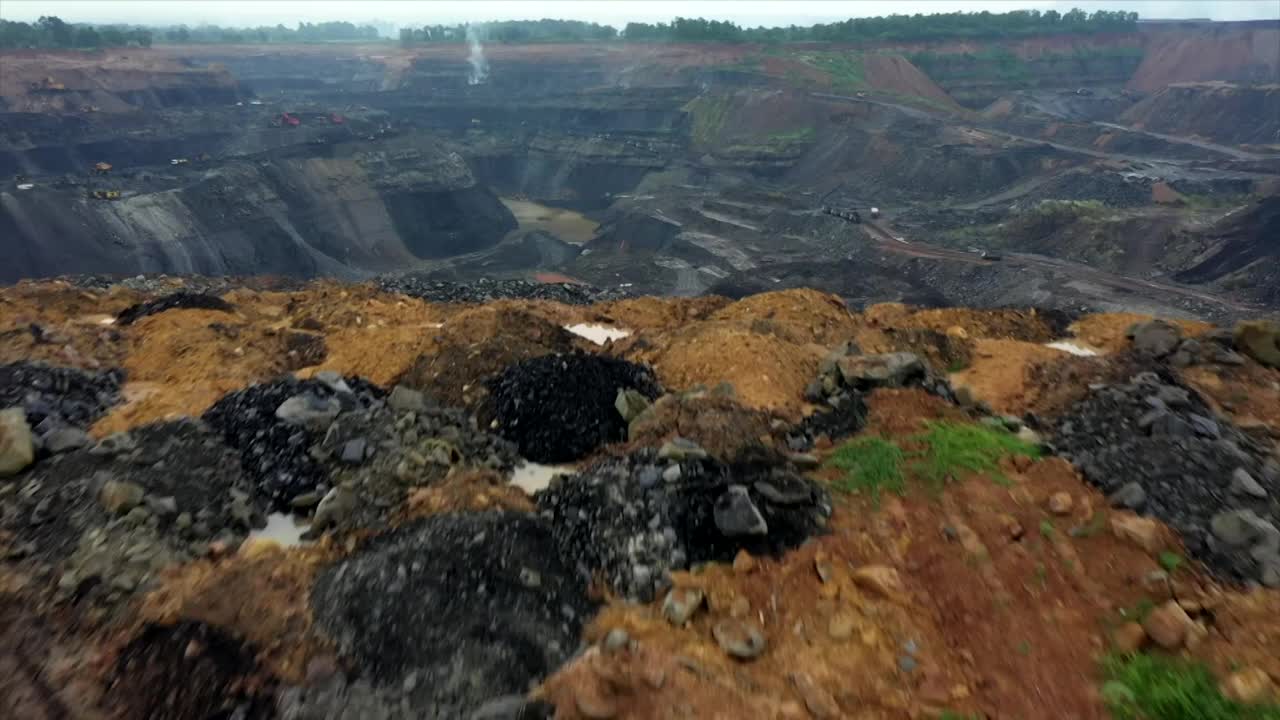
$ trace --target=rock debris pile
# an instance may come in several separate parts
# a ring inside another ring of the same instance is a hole
[[[317,492],[327,481],[326,474],[309,452],[311,445],[315,443],[340,413],[358,408],[366,408],[380,399],[384,391],[358,378],[341,378],[335,374],[319,373],[316,379],[300,381],[290,376],[272,382],[259,384],[227,394],[205,412],[203,418],[223,435],[230,446],[240,451],[240,460],[245,472],[253,481],[258,491],[278,509],[285,509],[299,496]]]
[[[619,394],[633,391],[647,401],[656,398],[661,392],[652,371],[644,366],[612,358],[577,352],[533,358],[511,366],[489,383],[494,418],[498,433],[517,444],[522,456],[538,462],[557,463],[580,459],[601,445],[626,439],[629,418],[619,407]]]
[[[381,276],[377,281],[379,288],[385,291],[403,294],[431,302],[452,303],[481,303],[504,299],[531,300],[546,300],[572,305],[586,305],[630,297],[623,289],[602,288],[576,283],[545,283],[516,279],[491,279],[483,278],[467,283],[430,279],[410,274]]]
[[[1056,422],[1053,445],[1080,469],[1087,479],[1107,493],[1113,505],[1153,515],[1177,530],[1193,555],[1222,576],[1280,587],[1280,513],[1275,502],[1280,498],[1280,463],[1267,447],[1214,414],[1197,395],[1167,375],[1144,371],[1125,383],[1096,386],[1089,395]]]
[[[26,419],[39,438],[46,438],[52,432],[67,428],[85,429],[89,426],[120,400],[120,389],[124,379],[124,372],[118,369],[92,373],[70,368],[50,366],[41,363],[18,362],[0,366],[0,408],[21,407],[25,412]]]
[[[755,555],[776,555],[823,531],[832,509],[827,492],[792,469],[767,461],[724,464],[709,458],[705,450],[690,441],[676,438],[657,449],[644,449],[624,457],[602,460],[581,473],[557,478],[536,497],[538,508],[551,527],[561,551],[592,573],[604,577],[613,590],[630,599],[649,600],[669,585],[669,573],[701,562],[730,561],[742,548]]]
[[[532,683],[550,673],[577,650],[579,631],[594,607],[586,595],[587,579],[562,560],[550,528],[531,514],[495,513],[441,514],[374,538],[354,555],[325,570],[317,579],[310,601],[316,618],[344,655],[359,663],[375,691],[403,699],[403,716],[463,718],[495,697],[524,693]],[[311,702],[338,700],[337,694],[316,694]]]
[[[30,562],[38,570],[56,574],[59,589],[68,595],[118,598],[146,585],[165,566],[210,554],[216,547],[233,548],[254,528],[265,525],[264,505],[255,498],[252,485],[241,475],[237,454],[200,422],[187,420],[144,426],[128,432],[112,435],[89,447],[68,450],[40,462],[24,474],[5,483],[12,492],[0,508],[0,527],[17,538],[9,556]]]

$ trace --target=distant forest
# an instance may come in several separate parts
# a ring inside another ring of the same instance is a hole
[[[1133,31],[1137,26],[1137,12],[1109,11],[1086,12],[1075,8],[1069,12],[1022,10],[1000,13],[991,12],[900,15],[854,19],[805,27],[744,28],[732,22],[678,17],[668,23],[628,23],[621,31],[608,25],[569,20],[503,21],[477,26],[478,35],[483,42],[512,43],[627,41],[632,42],[746,42],[750,43],[908,41],[960,38],[992,39],[1051,34],[1086,34]],[[57,48],[150,47],[153,41],[175,44],[356,42],[383,41],[376,27],[345,22],[301,23],[294,27],[229,28],[214,26],[151,28],[140,26],[72,24],[55,17],[42,17],[34,23],[0,20],[0,48]],[[465,41],[468,26],[459,24],[400,29],[399,41],[404,46]]]

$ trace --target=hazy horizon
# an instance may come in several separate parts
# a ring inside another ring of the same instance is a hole
[[[786,2],[695,0],[690,2],[617,0],[608,3],[571,0],[524,1],[520,0],[474,0],[467,2],[372,0],[356,2],[270,0],[255,2],[240,0],[192,0],[185,2],[146,0],[6,0],[0,4],[0,19],[30,22],[43,15],[55,15],[68,22],[140,24],[144,25],[209,24],[237,27],[345,20],[357,24],[412,26],[508,20],[575,19],[622,27],[628,22],[666,21],[678,16],[730,20],[746,27],[800,25],[879,15],[973,11],[1005,12],[1016,9],[1067,10],[1076,7],[1089,11],[1101,9],[1135,11],[1147,19],[1207,18],[1219,21],[1280,19],[1280,3],[1270,0],[1120,0],[1115,2],[1043,0],[928,0],[907,5],[886,0],[841,1],[793,0]]]

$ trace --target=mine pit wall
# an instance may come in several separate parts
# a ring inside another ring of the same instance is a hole
[[[90,199],[81,188],[62,190],[47,188],[0,193],[0,253],[12,260],[0,268],[0,281],[81,272],[127,273],[276,274],[304,277],[324,275],[351,278],[412,266],[420,260],[490,248],[517,225],[514,217],[489,189],[476,183],[459,157],[423,157],[407,152],[395,159],[376,153],[338,158],[287,158],[228,164],[183,187],[128,195],[116,201]]]

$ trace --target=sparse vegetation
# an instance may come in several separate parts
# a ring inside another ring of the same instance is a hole
[[[1101,694],[1115,720],[1275,720],[1280,718],[1280,704],[1250,706],[1231,701],[1222,695],[1212,674],[1204,666],[1178,659],[1143,653],[1126,656],[1110,656],[1103,661],[1103,674],[1106,679]]]
[[[971,424],[943,422],[935,422],[928,425],[928,430],[914,439],[924,447],[915,457],[911,467],[919,477],[935,487],[940,487],[949,479],[959,480],[966,476],[985,473],[1002,484],[1008,480],[999,470],[999,459],[1009,455],[1022,455],[1035,458],[1041,454],[1038,448],[1005,431]]]
[[[853,52],[825,52],[806,55],[805,59],[807,63],[827,73],[831,78],[832,89],[847,91],[854,91],[867,87],[863,58],[861,53]]]
[[[1160,554],[1159,559],[1160,564],[1164,570],[1171,574],[1177,571],[1184,561],[1183,557],[1177,553],[1166,551]]]
[[[905,457],[903,451],[893,443],[878,437],[865,437],[849,442],[836,451],[828,461],[829,465],[846,471],[846,477],[833,483],[836,490],[848,493],[867,493],[877,505],[883,491],[888,491],[902,494],[905,489],[902,467]]]

